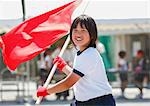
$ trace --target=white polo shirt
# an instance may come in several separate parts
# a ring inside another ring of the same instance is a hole
[[[81,76],[83,78],[80,78],[78,82],[77,81],[73,87],[74,92],[76,100],[81,101],[86,101],[90,99],[105,95],[112,94],[112,89],[109,83],[107,78],[106,73],[102,59],[102,58],[96,48],[90,47],[81,52],[76,54],[74,62],[74,67],[73,65],[74,71],[73,69],[74,73],[75,73]]]

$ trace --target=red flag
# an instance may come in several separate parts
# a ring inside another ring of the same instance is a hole
[[[46,49],[51,45],[61,38],[67,34],[70,28],[71,24],[71,16],[75,8],[80,4],[82,0],[74,0],[74,1],[64,5],[58,8],[44,14],[37,16],[22,23],[14,28],[3,36],[0,37],[0,46],[2,49],[2,51],[4,62],[8,67],[9,69],[14,70],[15,70],[18,65],[33,58]]]

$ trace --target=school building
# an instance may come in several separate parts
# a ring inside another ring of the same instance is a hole
[[[99,36],[99,41],[103,43],[105,48],[105,52],[101,54],[103,58],[105,65],[105,66],[108,70],[111,69],[116,69],[117,66],[118,56],[119,51],[124,50],[127,52],[127,60],[130,62],[132,62],[133,57],[135,57],[137,51],[139,50],[143,50],[147,59],[148,67],[147,67],[150,72],[150,19],[121,19],[119,20],[96,20],[97,24]],[[113,75],[108,73],[108,75],[110,78],[110,80],[116,80],[116,79]]]
[[[150,19],[124,19],[120,20],[96,20],[97,24],[99,36],[99,40],[104,44],[105,48],[105,54],[107,58],[108,61],[109,59],[109,63],[106,62],[106,67],[110,68],[112,67],[116,67],[117,57],[118,59],[118,53],[120,50],[124,50],[127,52],[127,56],[129,61],[134,57],[137,51],[137,50],[142,49],[145,53],[148,58],[150,58],[150,23]]]

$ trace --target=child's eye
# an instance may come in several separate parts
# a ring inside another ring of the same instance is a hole
[[[87,31],[86,29],[84,29],[80,31],[84,32],[88,32]]]
[[[74,28],[73,32],[77,32],[76,28],[75,30]]]

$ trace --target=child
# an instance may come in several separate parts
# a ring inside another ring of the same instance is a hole
[[[79,50],[75,56],[73,68],[69,67],[63,59],[59,57],[56,57],[53,62],[58,64],[57,67],[65,73],[67,74],[67,77],[63,80],[59,82],[54,85],[47,88],[42,87],[37,90],[37,96],[44,96],[49,95],[53,93],[56,93],[64,91],[72,87],[73,85],[73,88],[75,96],[76,102],[72,105],[79,106],[115,106],[115,101],[112,95],[112,90],[108,82],[103,62],[101,57],[98,52],[96,48],[97,30],[96,24],[94,20],[90,17],[86,15],[82,15],[78,17],[73,21],[70,31],[70,34],[72,43],[77,47],[75,48],[79,48]]]
[[[124,98],[125,98],[124,93],[126,86],[127,88],[128,82],[128,72],[129,68],[128,63],[126,60],[126,52],[124,51],[120,51],[118,54],[119,58],[118,65],[120,77],[121,83],[121,89],[122,93],[121,97]]]
[[[143,99],[143,84],[145,73],[142,71],[144,71],[144,67],[145,63],[144,62],[145,60],[144,55],[144,51],[142,50],[138,50],[135,58],[133,61],[133,68],[135,72],[135,77],[134,75],[135,81],[135,85],[139,88],[140,92],[139,96],[138,94],[137,97],[139,99]]]

